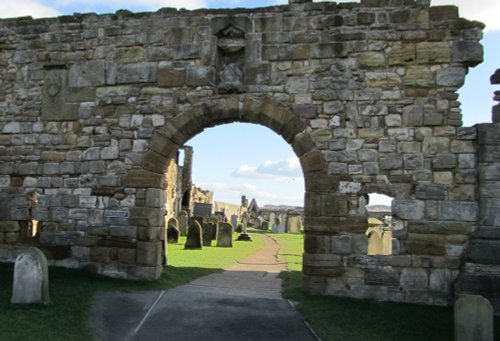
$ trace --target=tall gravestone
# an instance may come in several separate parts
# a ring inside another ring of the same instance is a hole
[[[493,341],[493,309],[489,301],[483,297],[478,295],[464,295],[455,302],[454,310],[455,332],[455,341]]]
[[[178,228],[181,236],[185,236],[187,235],[188,221],[188,215],[186,211],[181,211],[178,216],[177,218],[178,224]]]
[[[232,215],[231,218],[231,224],[233,227],[233,229],[236,229],[238,225],[238,216],[236,215]]]
[[[228,223],[222,222],[221,221],[218,225],[217,230],[217,242],[216,246],[219,247],[233,247],[233,232],[234,230],[232,225]]]
[[[211,246],[211,242],[216,239],[217,233],[217,224],[211,222],[209,223],[205,223],[203,229],[203,246]]]
[[[31,247],[18,256],[15,263],[14,270],[13,291],[11,299],[11,303],[16,304],[50,304],[48,270],[47,261],[45,256],[39,248]]]
[[[290,211],[287,216],[286,227],[286,231],[289,233],[300,233],[301,225],[301,214],[295,211]]]
[[[202,228],[200,224],[197,220],[192,220],[192,221],[189,226],[187,234],[187,238],[184,249],[202,249]]]

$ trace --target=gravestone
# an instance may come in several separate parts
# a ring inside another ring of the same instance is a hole
[[[270,221],[272,225],[273,224],[275,223],[276,215],[273,211],[271,214],[270,212],[269,219],[269,223]]]
[[[219,213],[215,215],[217,219],[217,222],[223,222],[224,220],[224,215],[220,213]]]
[[[300,233],[301,225],[301,214],[295,211],[290,211],[287,216],[286,225],[286,231],[289,233]]]
[[[179,235],[180,237],[180,232],[178,228],[178,223],[177,219],[173,218],[172,218],[168,220],[167,229],[167,242],[171,244],[174,243],[178,243]]]
[[[190,220],[190,225],[188,226],[191,226],[192,221],[197,221],[199,223],[200,227],[202,227],[203,229],[204,223],[204,218],[201,216],[192,216]]]
[[[203,217],[203,221],[206,225],[206,223],[212,223],[217,224],[219,221],[217,217],[213,216]]]
[[[233,247],[233,227],[230,223],[221,222],[218,224],[217,233],[217,242],[216,246],[219,247]]]
[[[286,233],[285,232],[285,225],[284,221],[281,220],[281,217],[279,217],[275,219],[275,222],[273,226],[273,233],[280,234]]]
[[[184,249],[202,249],[202,228],[200,224],[197,220],[192,220],[189,226],[187,234],[187,238]]]
[[[269,222],[267,221],[263,221],[262,224],[261,229],[265,231],[267,231],[269,228]]]
[[[211,222],[209,223],[205,223],[203,229],[203,246],[211,246],[211,241],[216,239],[217,237],[217,226],[218,225]]]
[[[45,256],[39,248],[31,247],[19,255],[16,260],[14,268],[13,293],[12,292],[11,303],[16,304],[50,304],[48,270],[47,261]]]
[[[238,225],[238,216],[236,215],[232,215],[231,218],[231,224],[233,227],[233,229],[236,229]]]
[[[185,236],[187,235],[188,221],[188,215],[186,211],[181,211],[178,216],[177,218],[178,224],[178,228],[181,236]]]
[[[485,341],[493,341],[493,309],[489,301],[483,297],[478,295],[464,295],[455,302],[454,310],[455,332],[455,341],[474,341],[478,340]]]

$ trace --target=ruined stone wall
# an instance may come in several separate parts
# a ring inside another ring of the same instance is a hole
[[[305,3],[259,9],[188,11],[164,9],[154,13],[135,14],[125,11],[110,15],[87,14],[36,20],[29,18],[0,20],[0,159],[0,199],[6,204],[0,208],[0,258],[12,258],[20,246],[19,226],[34,216],[41,224],[40,243],[48,250],[59,250],[59,264],[87,268],[106,275],[133,278],[155,278],[160,276],[164,227],[166,168],[184,143],[207,127],[234,122],[250,122],[268,127],[289,143],[300,159],[306,184],[305,203],[304,287],[308,292],[396,301],[448,304],[454,292],[452,287],[464,265],[473,230],[478,222],[477,142],[476,128],[463,128],[456,90],[463,85],[468,68],[482,62],[482,24],[459,18],[456,6],[430,7],[427,0],[363,0],[361,4]],[[395,228],[400,246],[394,255],[367,256],[367,219],[365,194],[376,192],[394,197],[393,214],[401,223]],[[39,205],[29,210],[25,194],[40,192]]]

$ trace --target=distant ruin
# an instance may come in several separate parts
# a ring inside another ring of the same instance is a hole
[[[47,19],[20,18],[0,20],[0,200],[0,259],[13,260],[30,241],[25,236],[30,220],[39,221],[39,246],[48,252],[51,264],[88,269],[104,275],[134,279],[155,279],[161,274],[165,239],[165,217],[174,212],[173,189],[166,193],[176,175],[168,173],[185,143],[208,127],[235,122],[248,122],[268,127],[289,143],[299,158],[305,178],[303,288],[309,293],[442,305],[449,304],[457,292],[482,294],[498,305],[500,200],[499,125],[494,123],[463,127],[457,93],[469,69],[483,60],[482,24],[460,18],[456,6],[430,6],[430,0],[363,0],[359,3],[291,1],[289,5],[255,9],[211,10],[194,11],[163,9],[153,13],[78,14]],[[388,255],[368,255],[366,196],[369,192],[393,196],[392,213],[401,223],[399,252]],[[38,203],[31,208],[27,195],[38,193]]]

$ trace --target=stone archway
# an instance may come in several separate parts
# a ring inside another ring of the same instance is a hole
[[[163,229],[161,217],[166,213],[162,209],[165,197],[162,192],[166,185],[165,173],[172,159],[176,158],[177,152],[187,141],[207,128],[226,123],[241,122],[258,124],[269,128],[282,137],[285,141],[291,145],[301,164],[306,184],[306,195],[305,210],[315,215],[315,209],[307,207],[316,203],[316,196],[322,196],[315,189],[320,188],[315,184],[321,177],[327,178],[326,164],[322,153],[316,147],[309,133],[308,126],[285,105],[268,96],[251,96],[232,95],[209,98],[205,101],[179,113],[165,122],[164,126],[155,131],[149,145],[148,149],[134,168],[130,170],[124,178],[124,185],[129,187],[140,188],[146,193],[145,206],[137,206],[130,209],[129,224],[137,225],[138,231],[137,238],[138,242],[137,251],[137,268],[142,270],[136,274],[138,278],[157,278],[160,274],[161,266],[159,262],[161,258]],[[160,199],[154,200],[155,195]],[[306,224],[305,231],[309,230]]]

